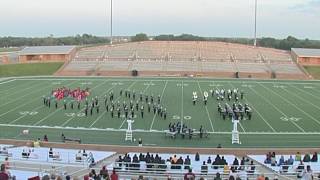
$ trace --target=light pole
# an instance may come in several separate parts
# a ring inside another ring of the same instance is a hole
[[[113,0],[110,0],[111,4],[110,5],[110,10],[111,8],[110,13],[110,43],[112,46],[113,40]]]
[[[257,0],[255,0],[255,18],[254,33],[254,47],[256,47],[257,43]]]

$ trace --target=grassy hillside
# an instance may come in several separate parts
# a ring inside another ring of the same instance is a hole
[[[17,76],[23,76],[42,75],[51,75],[59,69],[63,64],[63,62],[54,62],[52,63],[40,63],[20,64],[14,64],[0,65],[0,77]]]
[[[320,79],[320,66],[304,66],[305,69],[316,79]]]

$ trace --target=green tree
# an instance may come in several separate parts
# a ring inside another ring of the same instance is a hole
[[[134,42],[144,41],[148,41],[149,39],[147,35],[148,34],[143,33],[139,33],[139,34],[134,35],[136,36],[131,37],[131,41]]]

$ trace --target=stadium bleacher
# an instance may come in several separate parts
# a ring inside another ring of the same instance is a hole
[[[78,51],[74,58],[59,74],[63,75],[73,71],[89,71],[95,74],[104,74],[104,72],[129,72],[133,70],[138,70],[140,75],[144,72],[149,75],[153,71],[155,76],[160,73],[169,74],[183,72],[191,74],[219,74],[228,73],[228,77],[238,71],[241,77],[242,72],[246,78],[249,75],[253,77],[259,77],[270,78],[270,73],[273,72],[281,77],[291,77],[295,75],[300,78],[306,78],[305,74],[301,70],[298,65],[293,62],[289,52],[285,51],[268,48],[262,48],[236,44],[217,42],[209,42],[159,41],[148,41],[144,42],[139,42],[120,44],[108,46],[85,48]]]

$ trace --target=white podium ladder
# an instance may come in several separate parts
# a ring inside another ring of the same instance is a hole
[[[232,144],[241,144],[239,136],[239,132],[237,131],[232,131]]]
[[[127,129],[126,134],[125,141],[132,141],[133,135],[132,136],[132,131],[128,131]]]

